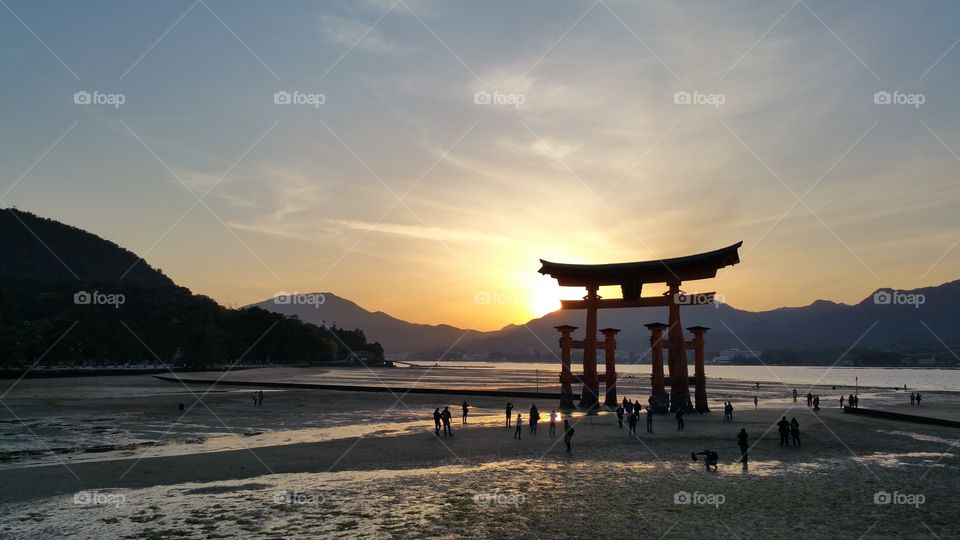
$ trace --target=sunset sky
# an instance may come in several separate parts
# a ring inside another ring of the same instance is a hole
[[[714,249],[742,240],[741,263],[688,290],[717,290],[734,307],[757,310],[827,299],[855,303],[879,287],[914,288],[960,279],[960,4],[953,2],[702,1],[462,2],[370,0],[346,2],[247,2],[218,0],[153,2],[37,2],[5,0],[0,4],[0,207],[14,206],[88,230],[134,251],[182,285],[234,307],[286,292],[328,291],[410,321],[489,329],[526,321],[552,306],[559,294],[538,271],[540,258],[568,262],[616,262],[670,257]],[[77,91],[108,101],[101,104],[74,103]]]

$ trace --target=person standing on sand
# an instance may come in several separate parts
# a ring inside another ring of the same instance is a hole
[[[569,421],[565,419],[564,422],[564,442],[566,446],[566,450],[569,454],[571,451],[571,440],[574,434],[574,427],[570,426]]]
[[[452,415],[447,407],[445,407],[441,414],[441,418],[443,425],[444,435],[452,437],[451,419]]]
[[[253,392],[252,396],[253,400],[253,404],[256,408],[258,405],[258,397],[257,392]]]
[[[508,402],[505,409],[506,423],[506,427],[510,427],[511,423],[513,406],[512,402]]]
[[[747,438],[748,438],[745,428],[742,428],[737,436],[737,443],[740,449],[741,455],[741,461],[745,470],[748,466],[748,451],[749,447]]]
[[[911,406],[915,405],[916,397],[915,393],[911,393],[910,398],[910,404]]]
[[[796,389],[793,389],[792,394],[794,404],[795,403],[797,402],[798,394]]]
[[[536,434],[539,420],[540,418],[539,412],[535,404],[532,404],[531,406],[529,418],[530,430],[530,434]]]
[[[258,392],[258,406],[262,407],[263,402],[264,394],[261,389]]]
[[[916,405],[919,406],[921,402],[921,394],[918,392],[916,395]]]
[[[842,409],[844,406],[844,402],[845,396],[841,395],[840,398],[840,408]]]
[[[518,413],[516,420],[516,428],[514,436],[514,439],[521,439],[522,431],[522,415]]]
[[[556,422],[559,416],[557,412],[554,410],[550,412],[549,427],[549,436],[552,438],[556,436]]]
[[[784,416],[781,421],[777,422],[778,429],[780,436],[780,447],[789,446],[788,438],[790,431],[790,424]]]
[[[468,414],[469,408],[469,404],[464,400],[462,403],[462,425],[466,425],[467,421]]]
[[[636,428],[638,420],[638,415],[636,411],[629,413],[628,419],[629,433],[635,435],[636,433]]]
[[[624,401],[625,405],[621,408],[623,408],[626,414],[630,414],[634,409],[634,403],[630,401],[625,399],[624,397]]]
[[[795,447],[800,447],[800,437],[799,424],[795,417],[791,419],[790,426],[790,431],[794,448]]]
[[[651,434],[655,432],[653,432],[653,412],[652,407],[648,406],[646,410],[646,431]]]
[[[683,421],[684,412],[683,408],[678,408],[675,417],[677,421],[677,431],[684,431],[684,419]]]
[[[758,408],[758,397],[759,396],[755,395],[753,400],[755,405],[755,410],[759,409]]]
[[[616,410],[616,414],[618,421],[618,428],[622,429],[624,414],[624,406],[618,406]],[[632,410],[632,406],[629,408],[631,409],[630,414],[633,414]]]
[[[439,438],[441,427],[441,414],[438,406],[433,414],[435,425],[435,433]]]

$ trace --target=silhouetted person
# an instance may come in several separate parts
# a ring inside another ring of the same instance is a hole
[[[796,418],[792,418],[790,422],[790,433],[792,438],[793,446],[796,447],[800,447],[800,438],[799,423]]]
[[[808,392],[807,396],[806,397],[807,405],[808,407],[812,406],[813,394]]]
[[[789,446],[789,442],[790,424],[784,416],[777,424],[780,436],[780,446]]]
[[[569,454],[571,451],[571,440],[574,434],[574,427],[570,426],[569,421],[565,419],[564,422],[564,442],[566,446],[566,450]]]
[[[741,457],[741,462],[743,465],[744,469],[746,469],[748,465],[748,451],[749,447],[747,437],[748,437],[745,428],[741,428],[741,429],[737,436],[737,443],[740,449]]]
[[[818,413],[820,409],[820,399],[819,395],[815,395],[813,399],[813,409],[815,413]]]
[[[920,406],[922,397],[920,393],[918,392],[916,395],[916,405],[919,406]]]
[[[628,418],[629,433],[636,434],[636,428],[638,419],[638,415],[636,411],[631,412]]]
[[[634,406],[633,402],[630,401],[625,399],[625,406],[623,407],[626,413],[629,414],[634,411]]]
[[[558,418],[558,413],[554,410],[550,412],[549,427],[549,435],[551,438],[556,436],[556,422]]]
[[[792,394],[794,404],[795,403],[797,402],[798,394],[796,389],[793,389]]]
[[[440,432],[441,428],[441,414],[438,406],[434,411],[433,415],[435,423],[435,434],[439,437]]]
[[[713,451],[707,449],[701,452],[692,453],[691,457],[695,461],[697,460],[696,456],[700,455],[704,456],[704,462],[706,470],[710,471],[712,466],[714,471],[718,470],[717,469],[718,461],[718,456],[717,452]]]
[[[253,400],[253,404],[256,408],[258,405],[258,396],[257,392],[253,392],[252,396]]]
[[[530,430],[530,434],[536,434],[537,430],[537,426],[540,416],[537,408],[535,404],[532,404],[531,406],[529,418]]]
[[[444,435],[452,437],[453,436],[452,432],[451,421],[452,416],[447,406],[441,413],[441,418],[443,425]]]
[[[258,401],[257,405],[262,407],[263,402],[264,394],[261,389],[258,392],[257,402]]]
[[[468,413],[469,409],[469,405],[466,401],[462,401],[462,423],[464,426],[467,422]]]
[[[509,427],[511,426],[512,412],[512,411],[514,407],[512,403],[508,402],[506,405],[505,411],[506,421],[506,426]]]
[[[841,395],[840,398],[840,404],[841,410],[844,406],[844,402],[845,396]]]
[[[915,405],[916,400],[916,396],[915,393],[911,393],[910,398],[910,404],[911,406]]]
[[[618,427],[622,429],[624,414],[624,409],[622,406],[618,406],[616,410],[616,414],[618,421]],[[631,404],[629,414],[633,415],[632,406]]]
[[[683,421],[684,412],[683,408],[679,408],[676,413],[675,417],[677,421],[677,431],[684,431],[684,419]]]
[[[859,406],[859,396],[854,394],[853,403],[854,408],[858,408]],[[919,399],[918,401],[918,406],[919,404]]]
[[[755,395],[753,401],[754,401],[755,409],[756,411],[758,408],[758,397],[759,396]]]
[[[652,407],[648,406],[646,410],[646,431],[649,433],[653,433],[653,411]]]
[[[514,437],[514,439],[521,439],[522,429],[522,415],[518,414],[516,418],[516,427]]]

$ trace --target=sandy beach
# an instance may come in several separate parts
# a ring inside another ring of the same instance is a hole
[[[67,535],[83,538],[178,538],[340,536],[372,538],[419,537],[710,537],[771,538],[833,536],[880,538],[946,538],[960,536],[960,514],[955,493],[957,429],[844,415],[824,388],[821,414],[793,402],[786,387],[716,380],[710,401],[735,400],[734,423],[722,422],[722,410],[686,416],[686,431],[678,432],[672,417],[656,416],[653,435],[645,433],[642,420],[634,437],[610,413],[565,415],[575,427],[572,453],[566,453],[561,437],[549,438],[545,421],[535,436],[525,430],[519,442],[503,424],[503,398],[472,398],[469,425],[460,426],[459,397],[303,390],[267,391],[263,407],[253,407],[249,388],[189,388],[143,376],[87,381],[25,380],[10,392],[2,415],[4,435],[0,530],[4,538],[31,538]],[[780,448],[774,423],[783,415],[800,421],[802,448]],[[861,388],[861,406],[902,408],[903,392]],[[960,407],[956,393],[925,393],[924,413],[949,415]],[[454,437],[436,437],[430,416],[436,406],[450,406],[454,414]],[[734,436],[745,427],[752,445],[749,470],[741,467]],[[719,471],[707,472],[689,453],[706,449],[720,453]],[[530,403],[513,400],[526,418]],[[538,403],[543,417],[556,404]],[[190,411],[178,423],[179,402]],[[462,381],[465,374],[445,374]]]

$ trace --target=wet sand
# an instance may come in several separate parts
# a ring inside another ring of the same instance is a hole
[[[93,418],[111,418],[117,442],[132,434],[152,444],[84,461],[85,453],[51,455],[10,457],[0,475],[1,536],[15,538],[48,536],[166,538],[333,536],[386,537],[691,537],[736,537],[765,538],[826,536],[946,538],[960,536],[956,489],[958,429],[847,416],[825,398],[818,418],[802,403],[794,405],[783,387],[761,387],[759,411],[752,408],[753,388],[733,381],[716,382],[711,398],[736,397],[735,422],[723,423],[722,412],[687,416],[685,432],[677,432],[672,417],[656,416],[655,433],[630,436],[611,413],[573,416],[576,432],[571,455],[565,452],[561,438],[550,439],[545,422],[536,436],[525,431],[520,442],[501,423],[502,398],[467,398],[474,405],[472,425],[460,428],[457,396],[414,396],[318,391],[269,391],[262,408],[253,408],[249,391],[211,392],[171,431],[179,401],[192,406],[197,400],[180,386],[131,379],[109,400],[95,390],[71,389],[62,396],[42,383],[16,388],[5,401],[20,418],[37,426],[53,417],[68,427]],[[774,423],[784,414],[801,422],[803,448],[780,448]],[[435,406],[446,404],[454,411],[454,438],[435,437],[429,415]],[[900,392],[861,392],[861,405],[900,407]],[[742,426],[751,435],[751,467],[745,472],[739,464],[735,436]],[[923,406],[950,411],[960,407],[956,393],[928,393]],[[720,471],[707,473],[689,454],[706,448],[720,452]],[[28,439],[7,410],[5,430]],[[132,427],[150,423],[170,433],[133,432]],[[78,438],[92,445],[103,441],[87,431]],[[877,505],[875,497],[886,492],[897,502]],[[530,403],[513,401],[526,418]],[[687,492],[693,504],[676,503]],[[544,417],[552,404],[542,403]]]

